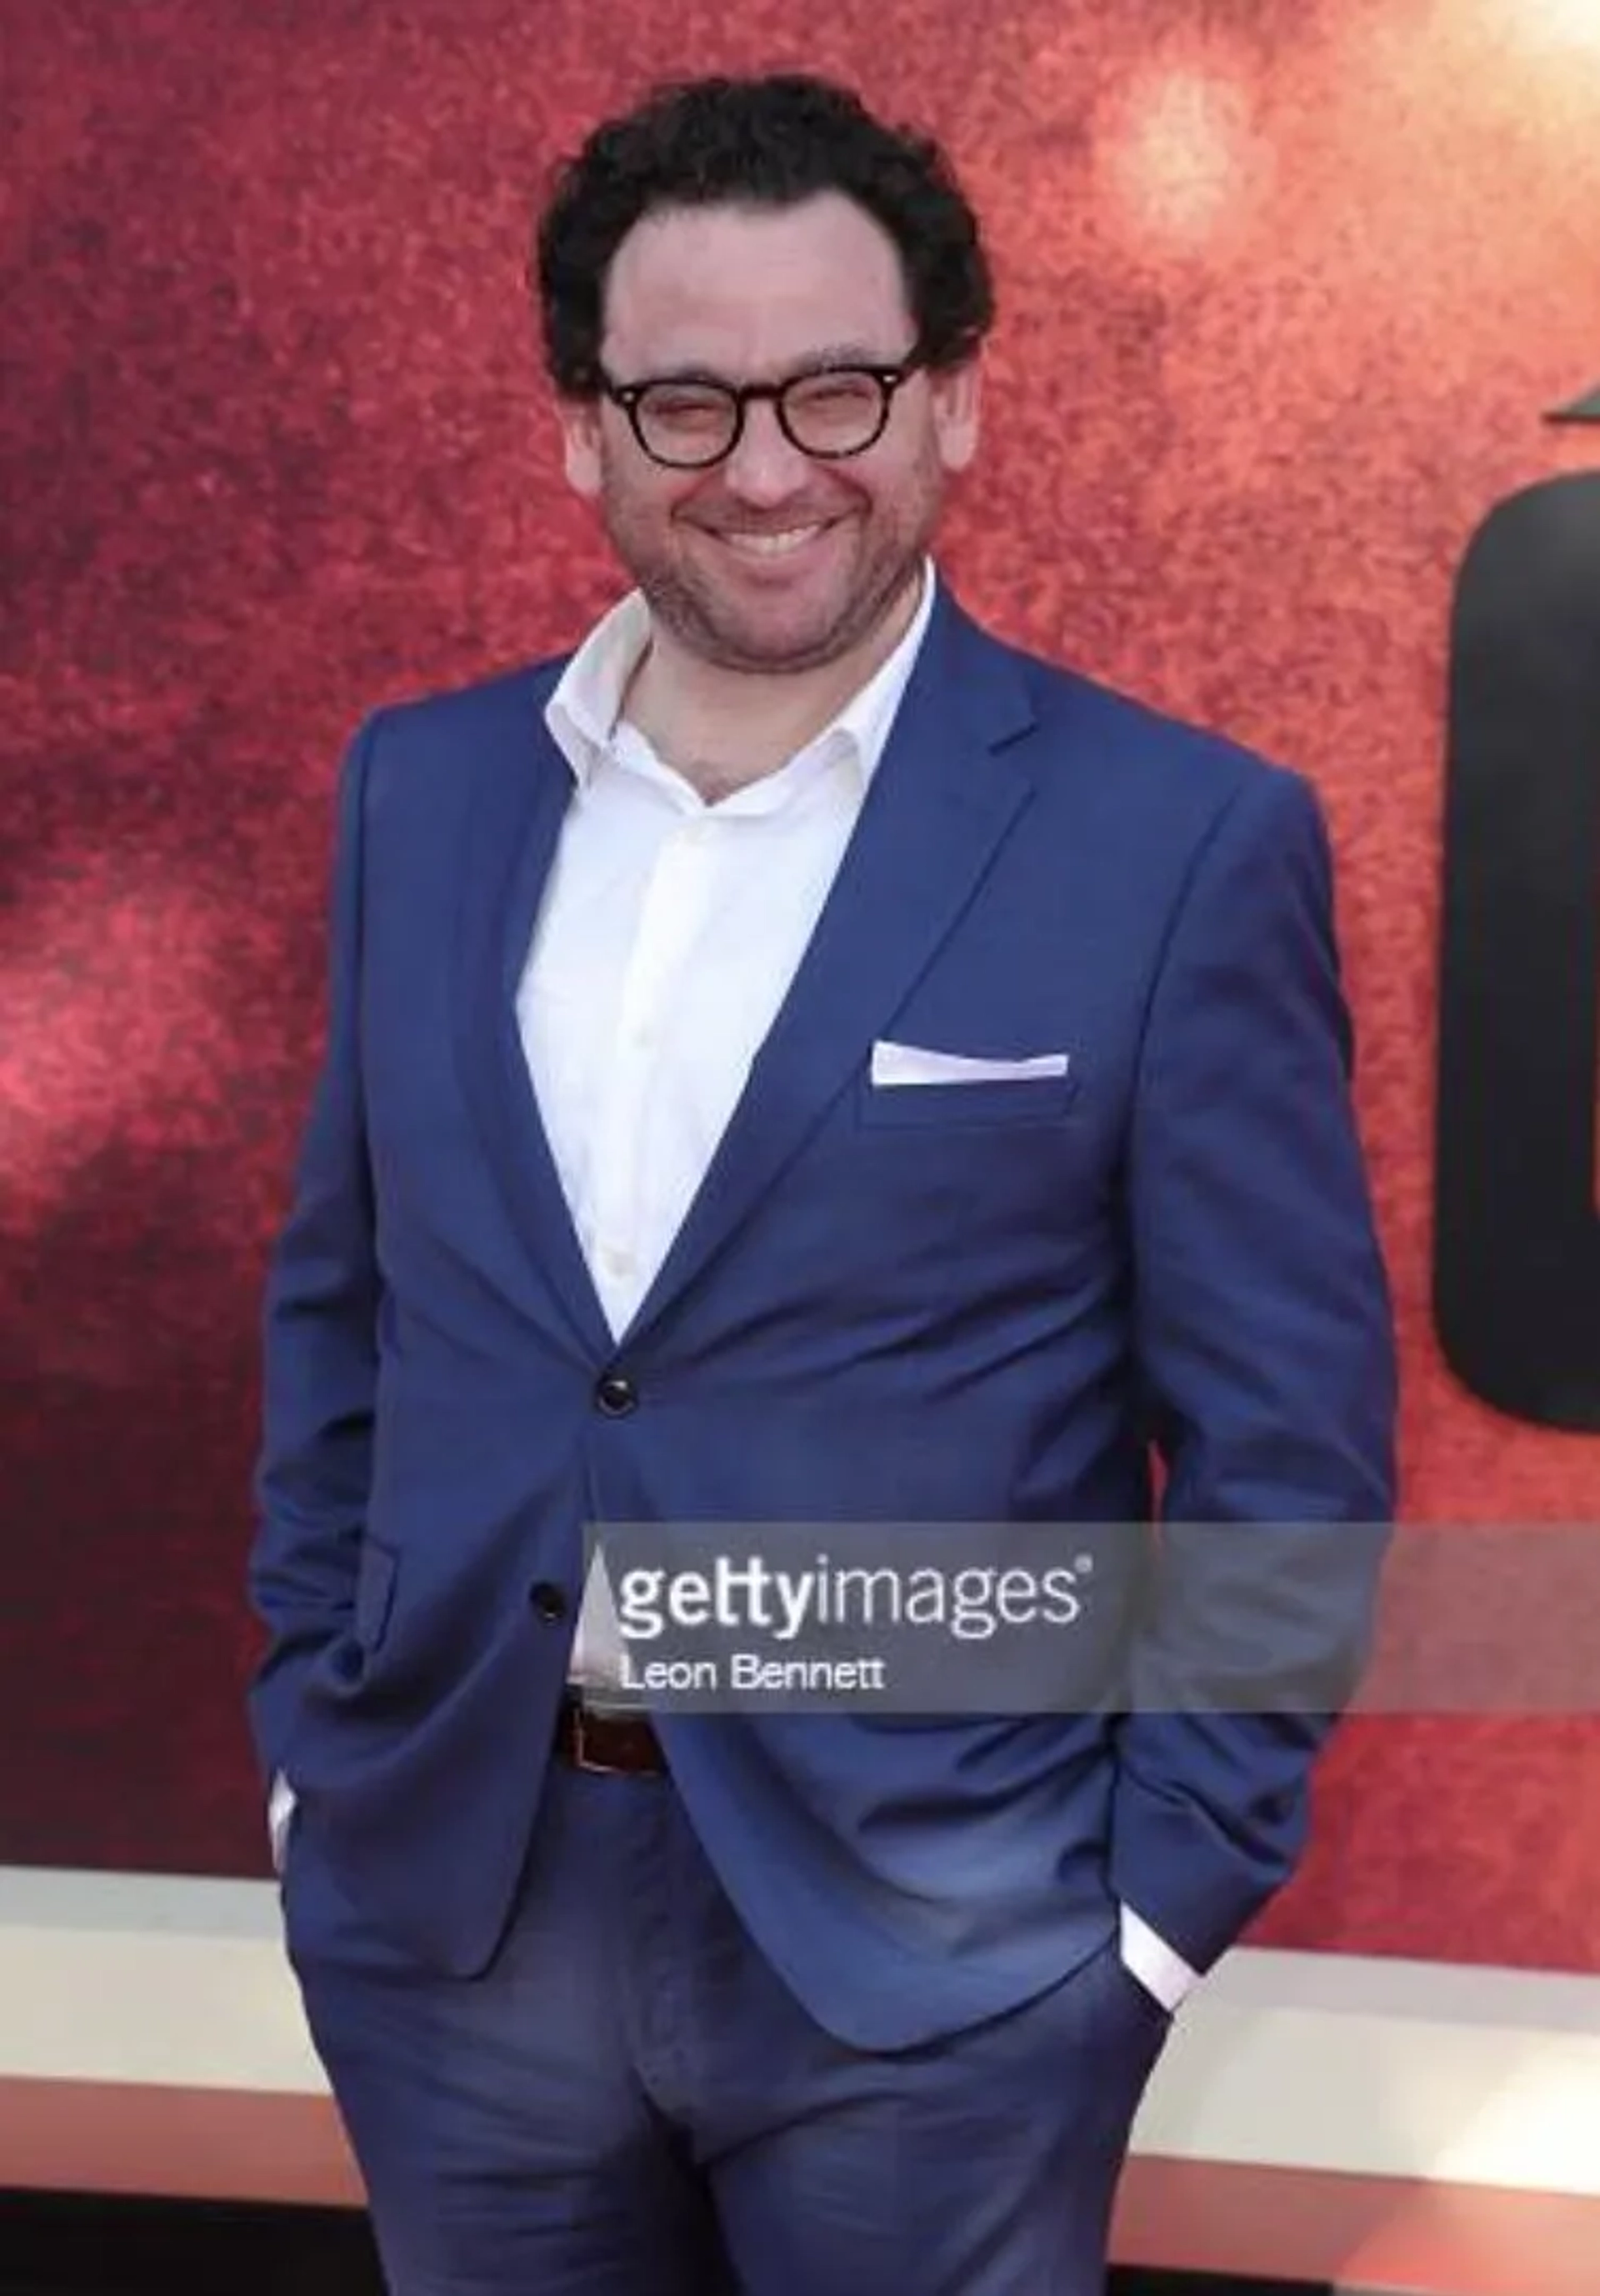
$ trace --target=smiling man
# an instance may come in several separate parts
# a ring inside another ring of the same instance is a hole
[[[1393,1357],[1387,1297],[1351,1112],[1325,834],[1301,781],[987,636],[961,611],[930,557],[947,486],[974,457],[990,280],[973,217],[940,153],[818,81],[696,82],[599,127],[563,173],[539,228],[537,281],[570,483],[595,505],[633,587],[571,657],[373,718],[343,774],[328,1047],[269,1287],[254,1601],[269,1633],[252,1711],[274,1800],[288,1939],[315,2037],[360,2160],[394,2296],[1087,2296],[1104,2286],[1109,2208],[1136,2105],[1181,2000],[1295,1867],[1315,1757],[1362,1665],[1392,1486]],[[997,1538],[1025,1546],[1029,1582],[1071,1588],[1050,1694],[1006,1703],[990,1644],[950,1641],[936,1674],[943,1705],[640,1701],[611,1587],[584,1536],[603,1525],[757,1526],[779,1558],[795,1526],[898,1526],[897,1560],[989,1587]]]

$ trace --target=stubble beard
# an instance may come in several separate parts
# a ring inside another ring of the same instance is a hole
[[[600,500],[603,521],[613,549],[643,594],[657,625],[685,654],[719,671],[747,677],[793,676],[825,668],[865,644],[915,580],[931,542],[939,511],[938,489],[927,488],[915,519],[868,537],[868,551],[835,612],[824,627],[785,640],[755,636],[736,607],[725,611],[714,584],[686,570],[682,560],[651,542],[609,486]]]

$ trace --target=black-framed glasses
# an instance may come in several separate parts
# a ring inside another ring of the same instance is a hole
[[[644,453],[659,464],[678,470],[707,469],[731,455],[743,435],[750,405],[770,402],[784,436],[799,451],[820,460],[841,460],[861,455],[876,443],[888,425],[897,391],[924,363],[919,350],[893,365],[838,364],[807,370],[776,384],[735,385],[697,376],[652,378],[620,385],[601,373],[602,393],[624,413]]]

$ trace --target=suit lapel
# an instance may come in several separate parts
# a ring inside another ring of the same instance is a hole
[[[942,591],[923,648],[836,880],[789,993],[751,1068],[743,1095],[681,1229],[626,1339],[639,1337],[696,1278],[765,1196],[866,1058],[871,1045],[954,926],[1028,800],[1029,782],[997,750],[1032,722],[1031,705],[1013,660],[966,620]]]
[[[587,1355],[603,1357],[611,1348],[611,1335],[578,1242],[528,1069],[514,1006],[540,900],[573,786],[570,768],[542,725],[537,689],[529,715],[515,712],[502,756],[486,758],[469,834],[455,946],[455,1011],[461,1078],[484,1141],[491,1169],[506,1196],[516,1231],[528,1241],[530,1264],[538,1280],[532,1295],[546,1309],[554,1333],[568,1346],[576,1336]]]

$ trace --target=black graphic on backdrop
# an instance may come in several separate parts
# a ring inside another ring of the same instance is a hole
[[[1600,1432],[1600,1216],[1596,1208],[1596,1066],[1600,1043],[1600,472],[1561,476],[1500,502],[1473,536],[1459,573],[1452,627],[1440,1013],[1434,1297],[1440,1341],[1454,1371],[1480,1398],[1527,1422],[1565,1430]],[[1558,419],[1600,420],[1600,390]]]

